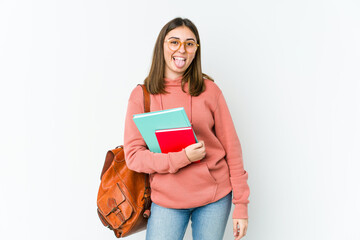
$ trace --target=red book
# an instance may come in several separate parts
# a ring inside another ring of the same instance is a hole
[[[176,152],[180,151],[190,145],[196,143],[193,130],[192,127],[184,127],[180,128],[176,128],[168,129],[156,130],[155,133],[162,153]],[[195,162],[197,163],[201,161],[200,160]]]

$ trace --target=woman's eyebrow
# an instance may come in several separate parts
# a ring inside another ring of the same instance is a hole
[[[176,39],[180,40],[180,38],[176,37],[171,37],[168,39]],[[195,41],[195,39],[191,38],[187,38],[186,41],[190,40]]]

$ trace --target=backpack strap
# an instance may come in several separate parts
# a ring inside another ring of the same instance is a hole
[[[144,100],[144,110],[145,114],[146,112],[150,112],[150,95],[148,91],[147,90],[146,86],[143,84],[137,84],[141,86],[143,90]]]
[[[100,181],[103,175],[111,165],[115,156],[119,151],[123,149],[123,145],[119,145],[121,146],[118,146],[114,149],[108,151],[106,155],[106,157],[103,168],[101,174],[100,179]],[[146,88],[147,87],[143,84],[138,84],[138,85],[142,86],[144,98],[144,112],[150,112],[150,95]],[[146,187],[149,188],[149,184],[147,179],[147,183]]]
[[[145,201],[145,210],[143,214],[144,219],[145,218],[149,218],[150,214],[151,203],[150,196],[151,192],[149,178],[149,174],[145,174],[145,189],[143,198]],[[150,95],[145,85],[143,84],[137,84],[141,86],[143,90],[144,100],[144,112],[150,112]]]

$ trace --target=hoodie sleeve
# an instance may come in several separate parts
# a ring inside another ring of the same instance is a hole
[[[230,179],[232,187],[233,193],[233,199],[232,201],[235,206],[232,218],[235,219],[248,218],[247,208],[247,204],[249,203],[248,199],[250,192],[248,184],[247,185],[248,173],[244,169],[241,145],[233,122],[227,105],[224,97],[221,91],[218,98],[217,106],[214,113],[215,125],[215,132],[217,137],[220,141],[224,148],[226,152],[225,158],[228,164],[230,173]]]
[[[137,86],[131,93],[128,103],[125,121],[124,136],[124,146],[125,160],[128,168],[136,172],[153,173],[176,173],[181,168],[191,164],[191,161],[188,159],[184,149],[178,152],[166,153],[167,154],[159,153],[154,153],[147,149],[147,146],[132,118],[134,114],[143,113],[144,111],[144,105],[143,94],[141,86]]]

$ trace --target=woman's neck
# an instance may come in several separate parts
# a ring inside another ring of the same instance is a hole
[[[168,81],[179,81],[184,77],[182,76],[177,76],[169,77],[165,76],[164,79]]]

